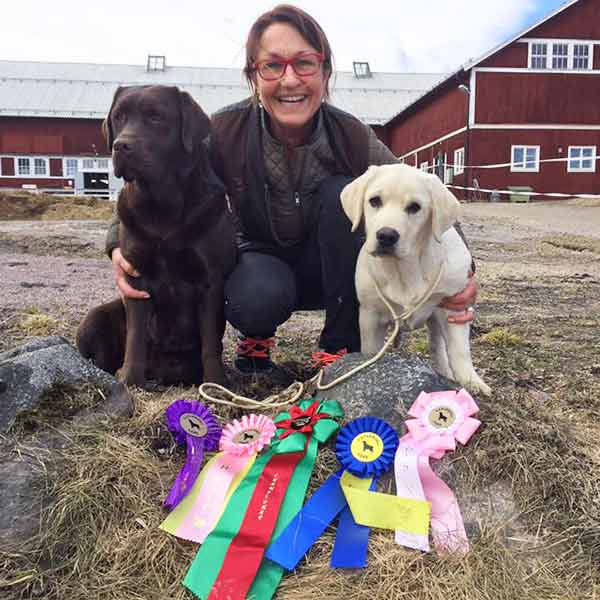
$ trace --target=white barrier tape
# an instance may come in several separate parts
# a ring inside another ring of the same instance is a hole
[[[471,187],[467,187],[447,184],[446,187],[468,191],[471,191],[487,193],[494,193],[508,195],[537,196],[542,196],[564,198],[600,199],[600,194],[578,194],[558,193],[530,192],[522,191],[524,192],[506,190],[488,189]]]
[[[575,161],[580,162],[600,159],[600,155],[572,158],[567,157],[544,159],[535,161],[529,160],[525,160],[517,164],[534,163],[536,164],[554,162],[564,162]],[[510,167],[518,163],[507,162],[509,163],[502,163],[487,165],[458,165],[462,170],[467,169],[484,169],[503,168]],[[443,163],[444,168],[450,168],[454,169],[456,165],[449,163]],[[436,169],[435,164],[427,165],[427,171]]]

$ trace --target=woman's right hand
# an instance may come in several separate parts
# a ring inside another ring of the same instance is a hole
[[[126,276],[139,277],[139,274],[133,266],[123,256],[118,246],[112,251],[111,259],[117,288],[122,299],[130,298],[135,299],[147,299],[151,297],[147,292],[138,290],[131,286],[128,282]]]

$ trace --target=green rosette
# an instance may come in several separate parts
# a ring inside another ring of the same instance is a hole
[[[280,413],[274,420],[277,426],[276,439],[266,451],[259,456],[232,496],[220,520],[200,548],[183,582],[185,586],[199,598],[207,598],[217,577],[230,545],[240,528],[257,483],[269,460],[276,454],[306,452],[294,471],[286,492],[271,539],[276,538],[302,507],[312,472],[314,468],[319,444],[327,441],[340,427],[336,419],[343,419],[343,410],[337,401],[307,399],[291,407],[288,411]],[[284,572],[283,568],[264,558],[247,597],[256,600],[269,600],[273,596]]]

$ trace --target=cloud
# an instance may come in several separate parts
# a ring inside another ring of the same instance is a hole
[[[13,26],[0,37],[0,56],[7,59],[77,61],[143,64],[148,53],[166,54],[168,65],[242,67],[245,39],[252,22],[262,12],[274,6],[276,1],[225,0],[209,3],[196,0],[173,0],[169,3],[157,0],[104,0],[92,11],[82,10],[81,2],[73,0],[55,0],[49,5],[30,0],[21,0],[3,6],[3,21]],[[338,69],[350,70],[353,60],[367,60],[374,71],[446,72],[457,67],[471,57],[477,57],[518,32],[543,2],[539,0],[375,0],[357,2],[349,0],[297,0],[297,4],[314,16],[324,28],[333,47]],[[557,6],[561,0],[543,0]]]

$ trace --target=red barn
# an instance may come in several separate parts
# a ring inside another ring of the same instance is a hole
[[[456,188],[457,195],[464,196],[460,187],[474,188],[470,197],[488,198],[489,192],[479,193],[478,189],[503,191],[513,187],[526,186],[539,193],[600,194],[600,178],[596,158],[600,151],[600,5],[598,0],[571,0],[533,26],[476,60],[469,62],[398,113],[384,127],[383,137],[395,154],[409,164],[436,172]],[[500,167],[483,168],[490,165],[505,165]]]

